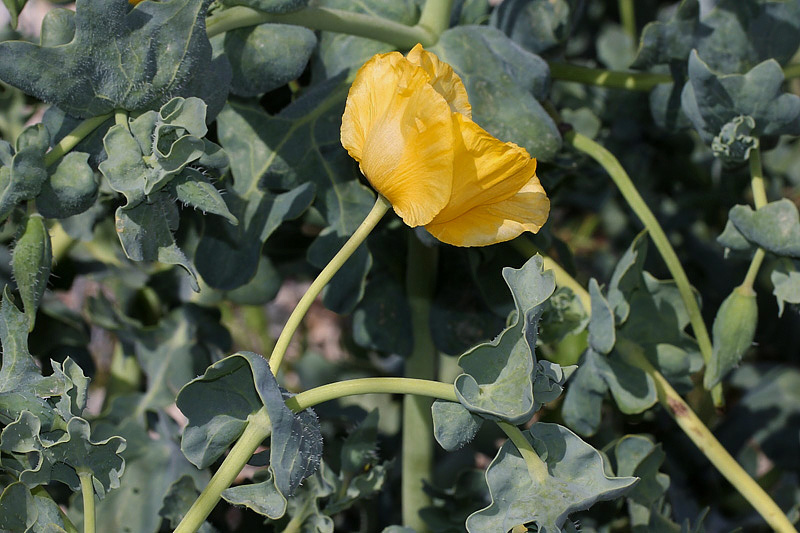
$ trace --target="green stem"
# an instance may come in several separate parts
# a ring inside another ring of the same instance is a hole
[[[247,7],[237,6],[216,13],[207,19],[207,35],[211,37],[230,30],[267,23],[278,23],[302,26],[313,30],[330,31],[368,38],[391,44],[399,48],[410,49],[419,42],[425,47],[434,45],[438,39],[438,35],[421,26],[410,26],[379,17],[346,11],[320,7],[309,7],[293,12],[281,14],[264,13]]]
[[[618,4],[620,15],[620,21],[625,31],[635,43],[637,36],[636,26],[634,6],[633,0],[619,0]]]
[[[79,470],[78,475],[80,482],[83,505],[83,511],[84,533],[94,533],[96,529],[95,504],[95,497],[91,471],[85,470]]]
[[[428,380],[391,377],[381,377],[379,378],[362,378],[349,380],[323,385],[300,393],[286,400],[287,407],[297,412],[324,402],[348,396],[379,393],[392,394],[411,394],[425,396],[453,402],[459,402],[452,384]]]
[[[378,195],[376,202],[371,210],[364,220],[354,233],[314,280],[293,311],[276,342],[269,360],[269,363],[273,373],[277,374],[292,337],[312,303],[325,286],[365,239],[392,205],[383,196]]]
[[[687,276],[668,238],[657,220],[641,196],[628,175],[617,159],[607,150],[599,144],[577,132],[571,131],[564,136],[565,141],[578,150],[587,154],[600,164],[609,174],[628,204],[644,225],[674,279],[689,316],[690,322],[704,360],[708,364],[712,355],[712,344],[698,304]],[[717,385],[711,391],[715,406],[721,407],[724,403],[721,386]]]
[[[591,299],[588,291],[563,268],[554,260],[544,253],[525,236],[521,236],[510,242],[517,251],[525,257],[528,258],[538,253],[542,257],[544,270],[553,270],[555,277],[556,285],[569,288],[579,299],[587,312],[591,312]]]
[[[234,445],[225,459],[174,531],[174,533],[193,533],[199,529],[218,502],[223,491],[229,487],[255,452],[258,447],[271,433],[271,424],[265,408],[249,416],[246,427]]]
[[[498,425],[517,448],[525,462],[530,476],[535,481],[540,484],[544,482],[549,476],[548,468],[544,461],[540,458],[530,443],[518,427],[503,421],[497,421]]]
[[[420,515],[420,510],[431,505],[431,499],[422,489],[424,480],[429,479],[433,468],[434,445],[431,412],[432,400],[428,397],[415,395],[406,395],[403,399],[402,459],[401,501],[403,525],[421,533],[428,530]],[[405,363],[405,377],[431,380],[435,378],[437,353],[430,331],[430,307],[435,288],[438,253],[438,248],[424,245],[413,233],[409,232],[409,247],[407,259],[407,293],[411,310],[413,338],[414,343],[412,352]],[[428,0],[429,5],[436,0]]]
[[[765,183],[761,161],[760,149],[758,146],[750,150],[749,165],[751,176],[751,187],[753,195],[755,208],[759,209],[765,206],[768,202],[766,192]],[[741,287],[753,291],[753,286],[759,270],[765,256],[765,252],[763,248],[758,248],[754,254]]]
[[[550,70],[552,79],[563,81],[571,81],[580,83],[605,87],[641,91],[651,91],[656,85],[673,82],[673,77],[667,74],[635,72],[612,71],[575,65],[561,62],[549,62]]]
[[[654,368],[638,346],[632,345],[626,346],[623,338],[618,343],[619,352],[626,361],[643,370],[652,378],[655,383],[659,401],[669,413],[684,432],[717,469],[756,510],[774,530],[780,533],[798,533],[784,513],[757,482],[753,480],[720,443],[673,388],[662,374]]]
[[[800,77],[800,63],[797,63],[788,65],[783,68],[784,75],[786,79]]]
[[[431,35],[435,35],[437,39],[449,26],[453,0],[426,0],[420,18],[417,23],[416,27],[429,31]]]
[[[51,151],[46,154],[44,160],[46,166],[50,166],[76,146],[82,140],[96,129],[112,116],[111,113],[90,118],[85,120],[63,138],[55,145]]]

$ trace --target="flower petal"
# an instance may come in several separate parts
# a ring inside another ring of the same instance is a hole
[[[350,155],[360,163],[360,168],[373,187],[391,202],[395,211],[407,225],[414,227],[428,223],[446,205],[451,191],[453,171],[453,116],[446,101],[429,83],[429,75],[421,68],[410,63],[398,52],[374,56],[359,70],[349,93],[342,121],[341,140]]]
[[[512,143],[504,143],[493,137],[472,121],[455,114],[456,139],[453,186],[449,202],[426,227],[433,235],[444,242],[460,246],[481,246],[512,239],[524,231],[538,231],[546,220],[549,213],[549,201],[535,173],[537,160],[531,159],[527,151]]]
[[[461,79],[448,64],[443,62],[434,54],[423,49],[422,44],[417,44],[407,55],[408,61],[424,69],[431,78],[430,83],[436,91],[446,99],[452,111],[460,113],[468,118],[472,119],[472,111],[467,92]]]
[[[432,223],[425,226],[428,231],[440,241],[457,246],[485,246],[514,239],[525,231],[536,233],[548,219],[550,202],[537,177],[533,176],[526,185],[511,197],[496,203],[480,205],[458,217],[443,223]]]

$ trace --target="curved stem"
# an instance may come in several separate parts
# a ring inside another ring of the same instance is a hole
[[[83,513],[84,533],[94,533],[96,529],[95,497],[91,471],[79,470],[78,475],[80,482],[83,505]]]
[[[449,27],[451,13],[453,0],[426,0],[420,18],[417,23],[417,27],[427,30],[438,39],[438,36]]]
[[[719,442],[674,389],[662,374],[656,370],[642,353],[638,346],[625,346],[625,342],[622,338],[619,352],[626,361],[643,370],[652,378],[655,383],[659,401],[669,413],[684,432],[717,469],[755,509],[776,532],[783,533],[797,533],[797,531],[783,512],[758,483],[750,477],[747,473]]]
[[[551,77],[556,80],[569,81],[611,88],[615,88],[642,91],[651,91],[656,85],[673,82],[673,78],[669,74],[613,71],[581,66],[559,62],[549,62]]]
[[[206,24],[208,37],[211,37],[230,30],[267,23],[278,23],[302,26],[314,30],[330,31],[363,37],[380,41],[402,48],[409,49],[420,42],[423,46],[432,46],[438,39],[438,35],[421,26],[409,26],[383,18],[359,13],[320,7],[309,7],[293,12],[281,14],[265,13],[248,7],[236,6],[219,12],[209,17]]]
[[[753,293],[754,291],[753,287],[761,265],[765,256],[765,252],[764,249],[759,247],[756,250],[752,259],[745,277],[740,287],[748,293]]]
[[[297,412],[324,402],[348,396],[377,393],[396,394],[411,394],[425,396],[454,402],[458,402],[453,384],[421,379],[383,377],[379,378],[362,378],[349,380],[323,385],[300,393],[286,400],[287,407]]]
[[[420,510],[431,505],[431,499],[422,489],[424,480],[430,479],[433,466],[434,449],[431,410],[432,400],[427,396],[406,395],[403,400],[402,458],[401,501],[403,525],[421,533],[428,530],[420,515]],[[431,303],[435,288],[438,248],[425,246],[412,232],[408,232],[409,247],[407,261],[407,294],[411,310],[413,338],[414,343],[412,352],[405,362],[405,377],[431,380],[435,378],[437,353],[431,334],[429,321]],[[428,0],[429,5],[436,0]]]
[[[312,283],[291,314],[279,337],[276,342],[269,360],[270,366],[274,374],[277,374],[291,339],[311,305],[324,287],[365,239],[392,205],[383,196],[378,195],[375,204],[365,219],[339,251],[324,268]]]
[[[199,529],[218,502],[223,491],[229,487],[252,456],[262,441],[271,434],[271,425],[265,407],[261,410],[249,416],[247,425],[225,459],[174,531],[174,533],[193,533]]]
[[[762,208],[768,203],[761,161],[760,148],[757,146],[750,150],[749,165],[751,176],[751,186],[756,210]],[[750,264],[744,280],[740,287],[746,290],[753,291],[753,286],[765,256],[765,250],[759,247],[755,252]]]
[[[796,63],[788,65],[783,68],[785,79],[800,77],[800,63]]]
[[[628,175],[617,159],[606,149],[592,140],[574,131],[570,131],[564,137],[565,141],[594,159],[606,170],[629,205],[639,218],[649,234],[674,279],[689,316],[690,322],[706,365],[712,356],[712,344],[698,304],[687,276],[670,242],[659,223],[641,196]],[[711,391],[715,405],[719,407],[724,404],[721,387],[717,385]]]
[[[549,472],[546,464],[538,455],[530,443],[518,427],[503,421],[498,421],[497,424],[514,444],[517,448],[526,464],[529,474],[534,481],[541,483],[549,477]]]
[[[82,140],[96,129],[112,116],[111,112],[108,114],[90,118],[83,121],[74,129],[57,143],[49,153],[44,156],[45,166],[50,166],[67,153],[73,148]]]

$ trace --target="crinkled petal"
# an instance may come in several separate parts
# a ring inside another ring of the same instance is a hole
[[[440,241],[457,246],[485,246],[514,239],[525,231],[536,233],[548,219],[550,202],[537,177],[533,176],[518,192],[509,198],[495,203],[479,205],[456,218],[443,223],[433,223],[426,225],[426,229]]]
[[[466,89],[461,79],[448,64],[443,62],[434,54],[423,49],[422,44],[417,44],[407,55],[408,61],[424,69],[430,77],[430,83],[436,91],[444,97],[453,112],[457,112],[471,119],[472,115],[472,110]]]
[[[373,187],[391,202],[396,213],[411,227],[427,224],[446,204],[450,196],[453,176],[453,116],[446,101],[429,83],[429,76],[423,69],[412,64],[397,52],[374,56],[360,69],[349,92],[342,123],[341,141],[348,153],[360,163],[361,170]]]
[[[535,176],[536,160],[531,158],[526,150],[512,143],[505,143],[495,138],[472,121],[456,114],[454,115],[455,133],[455,143],[454,176],[451,196],[445,208],[440,211],[432,222],[438,224],[457,218],[480,205],[497,203],[514,195]]]

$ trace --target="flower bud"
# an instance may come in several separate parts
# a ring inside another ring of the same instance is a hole
[[[719,309],[715,318],[712,331],[713,341],[713,351],[711,359],[708,363],[704,378],[704,387],[709,390],[723,378],[725,374],[739,363],[753,341],[757,325],[758,311],[755,292],[749,287],[739,286],[726,298]]]

